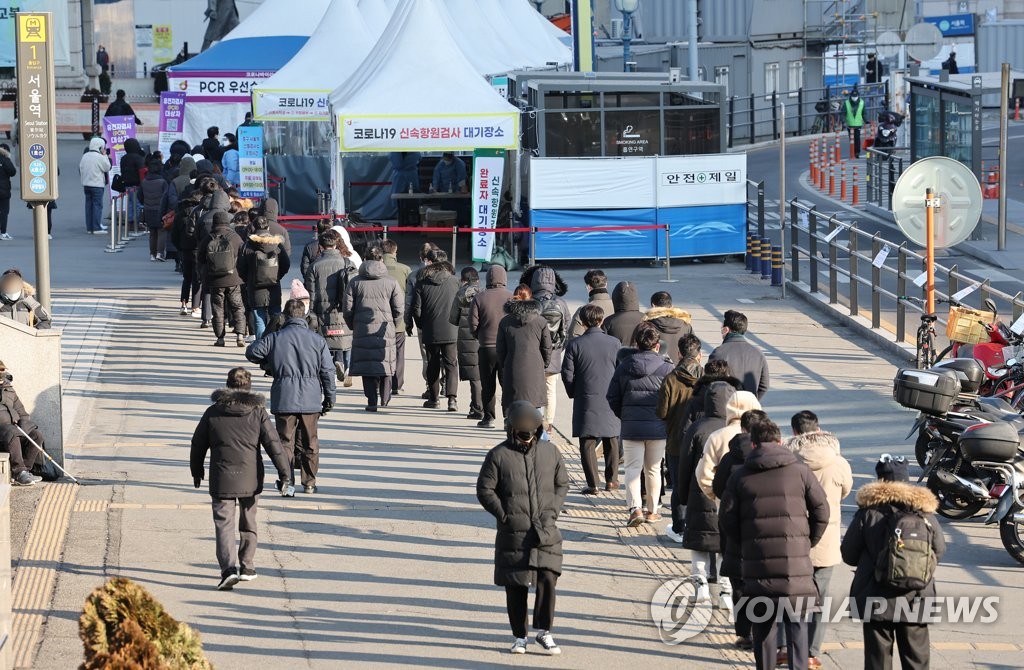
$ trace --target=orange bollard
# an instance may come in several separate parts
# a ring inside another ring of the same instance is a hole
[[[823,146],[820,154],[819,165],[819,178],[818,187],[823,193],[826,187],[826,177],[829,166],[828,160],[828,156],[826,152],[826,148]]]
[[[812,183],[816,183],[816,170],[815,157],[814,153],[815,145],[813,141],[809,144],[809,164],[810,178]]]
[[[847,182],[846,178],[847,174],[846,166],[844,163],[841,167],[840,192],[840,200],[845,202],[847,197]]]
[[[838,164],[842,162],[841,151],[841,141],[840,134],[838,131],[836,134],[834,152],[834,162]]]
[[[1014,113],[1014,121],[1021,121],[1020,106],[1020,98],[1016,96],[1015,100]]]
[[[857,206],[859,203],[859,190],[857,168],[855,165],[853,168],[853,175],[852,198],[852,205]]]
[[[829,171],[828,184],[828,195],[833,198],[835,194],[835,165],[833,165]]]

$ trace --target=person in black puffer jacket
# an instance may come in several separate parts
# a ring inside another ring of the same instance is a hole
[[[254,559],[257,546],[256,503],[264,485],[264,465],[260,448],[266,451],[278,472],[280,490],[286,493],[291,483],[290,467],[261,395],[251,393],[251,374],[243,368],[234,368],[228,373],[227,387],[212,394],[213,405],[207,409],[194,432],[191,443],[190,468],[195,488],[199,488],[205,476],[205,458],[210,454],[209,488],[216,530],[217,557],[221,572],[218,590],[229,590],[240,581],[249,581],[256,578]],[[236,505],[239,509],[238,527],[242,542],[236,547],[234,522]]]
[[[0,145],[0,240],[8,240],[12,239],[8,234],[8,221],[10,209],[11,191],[11,178],[17,174],[17,170],[10,156],[10,146],[4,143]]]
[[[528,402],[517,401],[508,408],[507,439],[491,450],[486,456],[477,480],[477,498],[483,507],[497,522],[494,581],[496,585],[505,587],[508,616],[515,640],[511,652],[525,654],[527,645],[527,600],[531,584],[536,587],[533,627],[538,630],[537,641],[548,654],[556,654],[560,651],[550,634],[554,615],[556,581],[562,570],[562,537],[556,523],[567,494],[569,480],[561,455],[554,445],[542,439],[543,430],[541,413]]]
[[[731,587],[732,608],[734,612],[734,629],[737,636],[736,645],[747,650],[752,647],[751,634],[751,623],[744,608],[737,607],[743,597],[743,583],[741,577],[741,561],[740,548],[730,542],[728,536],[720,532],[722,561],[719,571],[719,576],[728,580]],[[743,432],[733,438],[729,444],[729,451],[720,463],[713,481],[713,488],[717,498],[721,500],[731,475],[740,469],[753,449],[749,433],[755,424],[769,419],[767,414],[760,410],[750,410],[741,417],[741,428]],[[718,519],[719,529],[722,522]]]
[[[640,305],[636,286],[630,281],[619,282],[614,288],[611,297],[615,312],[607,316],[602,327],[605,332],[618,338],[624,347],[629,347],[633,346],[631,339],[637,325],[642,321],[644,316],[640,309]]]
[[[506,316],[499,322],[496,343],[496,353],[502,391],[502,406],[506,411],[513,402],[521,400],[529,402],[532,407],[543,407],[547,400],[545,371],[552,355],[552,346],[546,320],[541,316],[539,304],[531,298],[528,287],[520,286],[505,306]]]
[[[479,360],[480,344],[471,330],[470,317],[470,310],[475,297],[480,290],[479,274],[475,268],[468,266],[461,270],[461,285],[451,308],[449,321],[458,327],[458,340],[457,344],[459,375],[460,380],[469,382],[471,394],[470,408],[467,418],[473,420],[480,420],[484,418],[482,403],[482,387]]]
[[[658,353],[661,339],[659,332],[650,323],[640,323],[630,339],[636,341],[637,351],[628,355],[618,364],[609,387],[607,398],[612,411],[621,421],[621,435],[625,457],[626,501],[630,511],[627,523],[631,527],[660,520],[661,465],[666,445],[666,427],[657,414],[658,393],[664,379],[673,369],[672,363]],[[647,501],[641,499],[641,477],[645,478]]]
[[[258,339],[262,337],[271,318],[270,310],[274,291],[280,292],[280,282],[290,269],[290,259],[281,237],[271,233],[264,217],[257,217],[252,234],[248,236],[239,261],[239,272],[245,283],[244,287],[247,299],[247,307],[251,312],[254,329],[253,335]]]
[[[458,356],[457,351],[458,327],[450,322],[451,309],[460,287],[446,253],[440,250],[431,251],[430,264],[420,272],[415,285],[412,306],[412,317],[420,333],[420,337],[426,348],[427,358],[426,378],[427,388],[427,398],[423,406],[427,408],[440,408],[440,383],[443,369],[445,385],[444,394],[447,398],[447,411],[457,412],[458,368]]]
[[[166,261],[166,250],[167,234],[163,227],[163,218],[164,214],[175,209],[177,203],[175,194],[169,183],[164,177],[162,163],[158,160],[150,160],[146,176],[142,181],[139,196],[139,201],[143,207],[143,219],[149,231],[149,245],[151,261]]]

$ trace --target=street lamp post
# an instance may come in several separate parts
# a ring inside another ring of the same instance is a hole
[[[639,0],[614,0],[614,5],[616,10],[622,13],[623,17],[623,71],[626,72],[630,71],[630,53],[632,34],[632,15],[638,8],[639,4]]]

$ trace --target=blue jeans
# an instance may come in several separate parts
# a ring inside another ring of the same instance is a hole
[[[85,220],[88,233],[101,230],[104,204],[104,187],[100,187],[84,186],[85,202]]]
[[[253,308],[254,334],[255,338],[258,340],[262,338],[270,319],[268,307]]]

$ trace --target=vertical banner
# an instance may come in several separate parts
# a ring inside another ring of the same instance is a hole
[[[17,13],[17,69],[20,139],[21,167],[21,196],[27,202],[48,202],[58,199],[55,103],[52,32],[52,17],[50,13]]]
[[[475,150],[474,155],[474,178],[472,183],[473,203],[472,228],[477,229],[494,229],[497,223],[498,211],[500,206],[504,164],[504,152],[500,150]],[[487,263],[492,259],[495,237],[495,233],[478,230],[472,234],[473,244],[473,261]]]
[[[174,59],[175,55],[173,40],[172,26],[169,24],[159,24],[153,26],[153,64],[159,64],[166,63]]]
[[[259,125],[243,126],[238,127],[240,185],[240,195],[245,198],[266,198],[266,193],[263,142],[263,127]]]
[[[170,147],[175,141],[184,139],[184,117],[186,101],[186,93],[178,91],[165,91],[160,94],[160,108],[158,142],[158,148],[166,158],[170,155]]]
[[[574,70],[578,72],[593,72],[595,68],[595,53],[593,17],[594,13],[592,0],[572,0],[572,33],[574,57]]]
[[[111,116],[103,118],[103,136],[110,151],[109,155],[112,166],[110,173],[110,186],[112,186],[114,177],[120,174],[120,159],[124,154],[124,144],[127,139],[136,137],[136,128],[134,116]],[[111,191],[112,197],[115,192]]]

